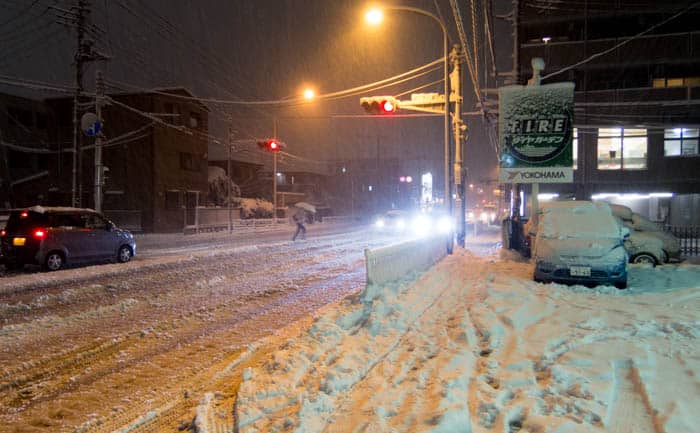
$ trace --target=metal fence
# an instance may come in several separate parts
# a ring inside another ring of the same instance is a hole
[[[664,225],[663,230],[672,234],[680,240],[681,246],[681,256],[695,256],[700,255],[700,226],[676,226]]]

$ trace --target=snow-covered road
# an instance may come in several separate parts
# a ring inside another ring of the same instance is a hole
[[[0,432],[31,432],[114,431],[142,416],[159,415],[147,431],[172,431],[190,422],[199,396],[224,377],[222,373],[246,356],[249,346],[325,306],[361,288],[365,279],[363,249],[391,241],[364,230],[313,226],[306,241],[291,243],[289,228],[271,232],[254,232],[229,238],[220,234],[141,238],[139,256],[130,263],[93,266],[49,273],[33,272],[16,273],[0,280]]]

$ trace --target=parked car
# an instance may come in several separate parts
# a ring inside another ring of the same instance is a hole
[[[681,245],[679,239],[670,233],[664,231],[655,223],[649,220],[645,217],[633,211],[627,206],[615,204],[610,204],[613,215],[620,219],[623,225],[630,229],[632,238],[638,237],[643,240],[637,243],[644,242],[649,245],[648,237],[652,237],[658,239],[662,245],[660,254],[653,254],[657,265],[671,261],[680,261],[681,257]],[[648,255],[654,251],[635,250],[630,250],[631,261],[635,262],[650,263]],[[645,253],[647,255],[639,255]]]
[[[27,264],[37,264],[50,271],[55,271],[69,264],[115,260],[119,262],[128,262],[136,253],[136,246],[132,233],[118,228],[100,213],[90,209],[36,206],[11,211],[6,226],[0,233],[0,255],[7,269],[18,269]]]
[[[534,280],[540,282],[555,282],[569,284],[583,284],[589,286],[601,284],[610,284],[622,289],[627,288],[627,264],[629,256],[623,245],[623,240],[630,230],[619,225],[613,216],[608,203],[583,201],[545,203],[540,210],[537,226],[529,225],[530,236],[535,235],[532,247],[532,253],[535,263]]]
[[[663,264],[666,256],[664,249],[664,245],[661,239],[649,233],[630,230],[630,235],[625,238],[624,242],[624,246],[630,258],[630,263],[641,264],[651,264],[653,267],[659,264]],[[618,218],[618,222],[621,226],[625,225]]]

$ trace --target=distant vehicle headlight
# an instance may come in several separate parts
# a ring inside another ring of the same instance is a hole
[[[375,226],[378,228],[383,228],[385,225],[385,223],[383,219],[379,219],[375,222]]]
[[[414,218],[412,222],[412,228],[415,234],[419,236],[423,236],[427,234],[429,229],[429,222],[427,218],[423,216],[419,216]]]
[[[481,213],[480,218],[482,222],[487,222],[488,220],[488,214],[486,212],[482,212],[484,213]]]
[[[491,212],[489,215],[489,216],[491,220],[495,220],[496,216],[495,212]]]
[[[474,212],[471,212],[471,210],[468,214],[468,218],[474,218]]]
[[[399,229],[404,229],[406,224],[405,225],[405,221],[402,219],[398,219],[396,223],[396,227]]]
[[[437,225],[438,231],[439,233],[446,234],[452,231],[452,223],[449,217],[443,216],[438,220]]]

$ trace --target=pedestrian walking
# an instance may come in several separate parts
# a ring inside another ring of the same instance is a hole
[[[293,236],[292,240],[295,241],[298,235],[301,234],[301,240],[305,239],[306,231],[305,224],[304,226],[305,220],[305,211],[299,210],[293,215],[293,219],[296,224],[296,231]]]

